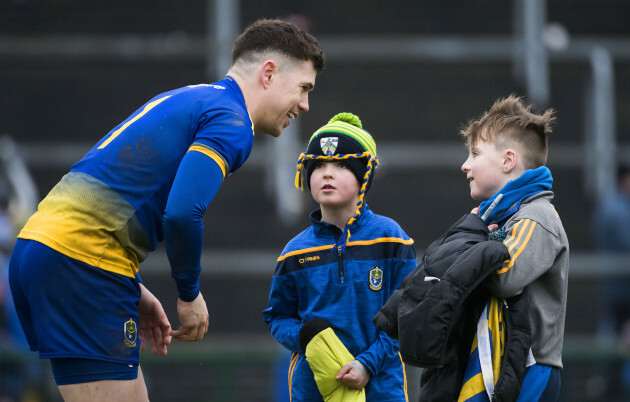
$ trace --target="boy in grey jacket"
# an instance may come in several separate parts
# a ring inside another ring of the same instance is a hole
[[[535,363],[528,368],[518,401],[555,401],[559,399],[561,381],[560,375],[567,295],[569,260],[569,244],[559,216],[551,203],[553,197],[551,171],[545,166],[547,158],[547,136],[555,119],[553,109],[537,114],[520,98],[513,95],[500,99],[478,119],[470,121],[461,131],[469,151],[468,158],[461,167],[469,182],[471,198],[481,203],[474,210],[494,231],[489,235],[504,242],[511,256],[500,268],[484,282],[485,288],[496,297],[503,299],[518,295],[528,288],[529,316],[533,341],[531,349]],[[473,376],[466,376],[461,396],[467,399],[489,393],[486,372],[482,369],[484,383],[475,385]],[[483,366],[483,351],[481,345],[477,354],[472,353],[468,366],[472,374],[476,367]]]

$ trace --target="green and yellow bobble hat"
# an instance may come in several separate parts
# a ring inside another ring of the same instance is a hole
[[[373,172],[378,163],[375,141],[369,133],[362,128],[362,124],[358,116],[350,113],[338,113],[328,123],[316,131],[311,137],[308,144],[306,153],[300,154],[297,163],[297,172],[295,180],[295,184],[298,189],[303,190],[305,181],[310,190],[310,178],[314,168],[316,160],[330,161],[343,160],[354,174],[360,185],[359,198],[354,215],[347,223],[342,234],[334,247],[342,246],[344,250],[350,235],[349,227],[356,221],[362,210],[365,195],[372,185],[374,176]]]

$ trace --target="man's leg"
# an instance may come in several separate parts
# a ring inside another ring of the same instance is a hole
[[[85,401],[100,402],[119,401],[142,402],[148,402],[148,393],[140,367],[138,367],[138,377],[133,380],[105,380],[74,384],[62,385],[58,386],[59,390],[64,398],[65,402],[81,402]]]

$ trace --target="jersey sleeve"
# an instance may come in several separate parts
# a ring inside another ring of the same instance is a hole
[[[276,272],[272,279],[269,298],[269,305],[267,309],[263,311],[263,318],[270,330],[273,337],[280,343],[292,352],[303,352],[299,344],[299,332],[303,325],[302,321],[298,314],[298,305],[299,301],[297,288],[295,282],[295,278],[289,274],[279,275],[282,265],[287,263],[281,260],[278,265]]]
[[[193,150],[201,152],[208,156],[221,166],[225,176],[232,172],[236,171],[246,160],[250,154],[253,143],[254,132],[251,121],[248,116],[244,116],[232,110],[222,110],[220,111],[206,115],[200,120],[191,148]]]
[[[198,152],[189,151],[182,160],[173,183],[167,202],[163,219],[165,248],[171,267],[171,274],[176,282],[180,299],[188,302],[194,300],[199,293],[199,276],[201,269],[201,255],[203,239],[203,217],[208,206],[216,194],[223,180],[223,172],[215,161]]]
[[[380,331],[377,340],[368,349],[357,356],[356,357],[370,372],[373,375],[380,373],[386,365],[389,362],[399,354],[399,345],[398,341],[391,338],[384,331]]]

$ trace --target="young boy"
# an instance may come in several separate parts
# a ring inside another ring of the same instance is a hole
[[[471,154],[461,168],[467,174],[472,198],[481,202],[480,206],[462,217],[426,249],[420,265],[404,280],[399,288],[374,318],[375,326],[399,340],[401,355],[405,363],[425,368],[422,373],[420,401],[486,401],[490,400],[555,401],[559,398],[561,361],[567,290],[569,245],[561,222],[551,203],[551,173],[545,166],[547,155],[547,135],[554,119],[552,109],[539,116],[515,96],[499,100],[478,120],[471,121],[462,131]]]
[[[461,167],[469,182],[471,198],[482,203],[474,210],[492,229],[497,228],[491,235],[502,237],[510,255],[501,268],[484,281],[484,287],[494,296],[504,299],[520,294],[527,289],[532,342],[531,349],[536,363],[527,369],[518,401],[555,401],[559,398],[561,359],[565,319],[569,262],[569,244],[559,216],[551,203],[553,196],[551,171],[545,166],[547,158],[547,136],[551,131],[550,125],[554,121],[553,110],[549,109],[542,114],[534,114],[531,105],[526,105],[521,98],[513,96],[498,100],[480,119],[471,121],[461,132],[469,151],[468,158]]]
[[[363,201],[374,179],[374,169],[378,163],[375,143],[371,135],[363,129],[358,117],[349,113],[340,113],[313,134],[304,153],[299,156],[296,186],[302,189],[304,181],[321,208],[311,213],[311,226],[290,241],[281,254],[272,280],[268,307],[262,314],[274,338],[292,352],[289,371],[289,391],[292,401],[327,401],[338,400],[407,401],[404,367],[398,353],[398,342],[373,326],[371,320],[403,279],[417,265],[412,241],[394,220],[373,213]]]

